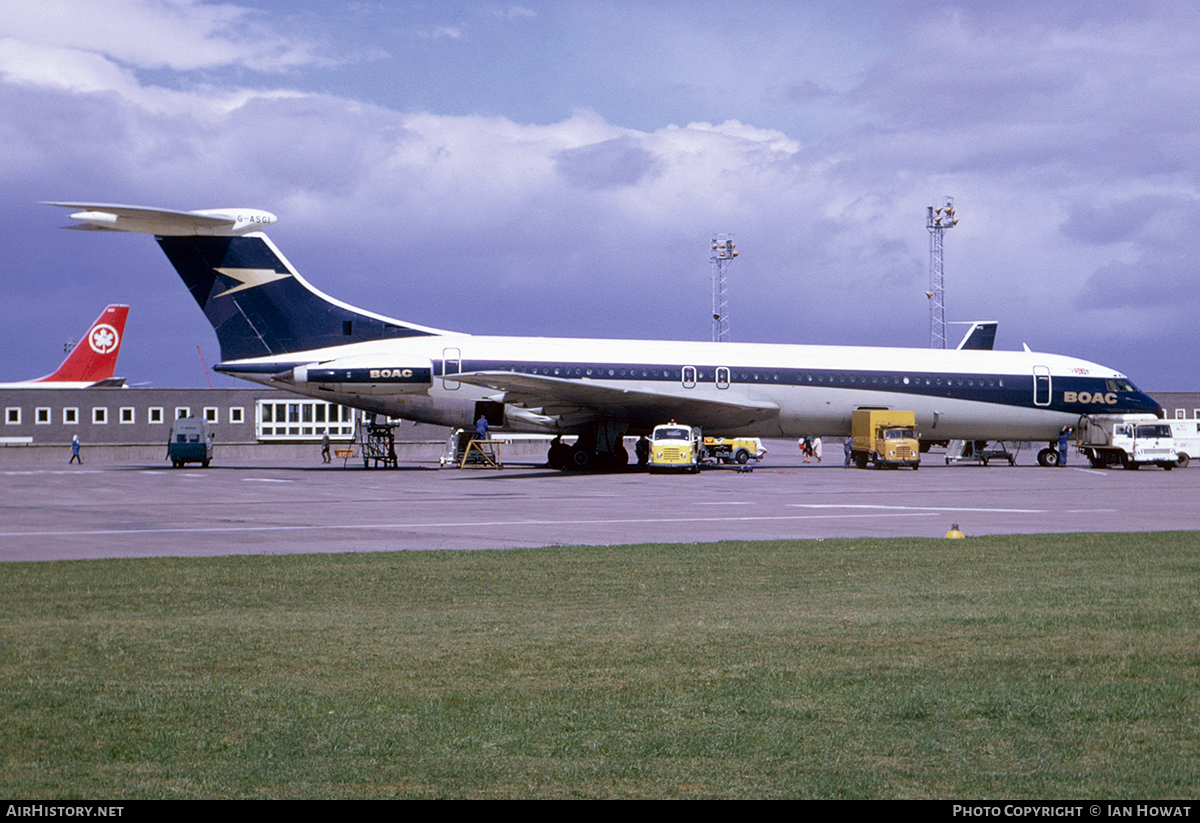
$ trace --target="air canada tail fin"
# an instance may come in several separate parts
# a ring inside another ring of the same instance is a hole
[[[112,304],[106,307],[89,329],[86,335],[72,350],[54,373],[33,381],[40,384],[49,383],[99,383],[112,380],[129,309],[127,305]]]
[[[70,216],[83,223],[72,228],[149,233],[153,235],[216,331],[223,361],[283,354],[380,339],[439,334],[439,330],[417,326],[352,307],[323,294],[302,278],[265,234],[255,230],[275,222],[274,214],[253,210],[211,210],[200,212],[184,212],[107,204],[53,203],[60,206],[85,209]]]

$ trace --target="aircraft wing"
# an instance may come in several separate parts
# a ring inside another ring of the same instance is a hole
[[[558,418],[567,426],[614,418],[628,421],[632,426],[648,429],[672,419],[694,426],[716,429],[740,427],[777,416],[779,410],[776,404],[762,400],[751,401],[735,396],[717,400],[699,397],[693,398],[645,391],[614,388],[588,380],[574,380],[505,371],[466,372],[455,377],[460,381],[504,392],[504,402],[538,411],[544,415]]]

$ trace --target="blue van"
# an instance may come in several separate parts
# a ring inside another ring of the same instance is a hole
[[[199,462],[205,469],[209,466],[213,452],[213,437],[208,421],[201,418],[179,418],[174,421],[169,437],[167,459],[171,460],[173,467],[178,468],[189,462]]]

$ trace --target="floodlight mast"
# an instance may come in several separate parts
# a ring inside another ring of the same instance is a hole
[[[727,267],[738,254],[732,234],[720,233],[712,236],[710,261],[712,281],[712,342],[729,342],[731,339],[728,309],[728,290],[726,276]]]
[[[934,349],[946,349],[946,335],[943,240],[945,231],[955,226],[958,221],[952,197],[946,196],[940,206],[931,206],[927,208],[927,228],[930,233],[930,289],[926,294],[930,301],[930,346]]]

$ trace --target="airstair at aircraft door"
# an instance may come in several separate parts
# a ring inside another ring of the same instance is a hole
[[[395,430],[397,423],[378,422],[375,414],[365,413],[362,422],[358,427],[358,443],[364,464],[364,468],[372,468],[372,462],[377,469],[381,465],[386,468],[396,468],[398,463],[395,447]]]

